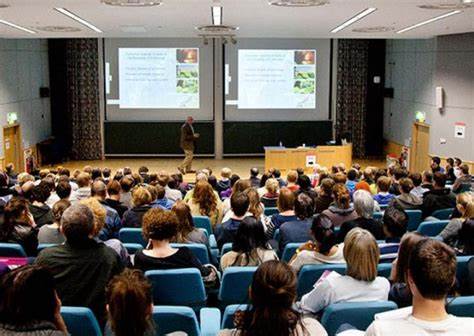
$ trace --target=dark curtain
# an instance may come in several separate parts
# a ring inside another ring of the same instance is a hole
[[[337,79],[336,134],[337,138],[348,135],[353,145],[353,156],[361,158],[367,157],[365,148],[366,140],[366,119],[367,105],[366,101],[367,93],[367,87],[369,48],[369,41],[365,40],[348,40],[342,39],[338,41],[338,60]]]

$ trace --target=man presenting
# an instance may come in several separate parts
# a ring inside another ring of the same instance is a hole
[[[181,126],[180,147],[184,150],[185,157],[178,169],[182,174],[191,173],[196,172],[192,170],[192,163],[194,152],[195,145],[195,141],[199,138],[199,134],[194,132],[193,124],[194,120],[192,116],[188,116],[185,123]]]

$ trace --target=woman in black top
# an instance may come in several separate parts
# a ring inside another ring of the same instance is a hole
[[[194,268],[198,268],[204,278],[208,276],[212,273],[210,268],[203,266],[187,247],[172,248],[169,241],[177,235],[178,217],[172,212],[155,208],[148,211],[143,218],[143,237],[149,241],[148,249],[136,251],[134,262],[135,267],[143,271],[163,269]]]

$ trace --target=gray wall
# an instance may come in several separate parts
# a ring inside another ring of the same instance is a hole
[[[0,126],[7,125],[7,112],[18,112],[18,121],[21,126],[22,139],[24,148],[34,145],[51,135],[50,98],[39,98],[39,87],[49,87],[49,73],[47,40],[7,39],[0,39]],[[0,132],[0,157],[3,157],[3,132]]]
[[[384,139],[404,144],[411,140],[411,126],[414,120],[416,111],[426,112],[426,122],[431,125],[430,134],[430,153],[446,157],[457,156],[471,162],[474,158],[474,33],[444,36],[426,40],[388,40],[386,55],[386,81],[385,86],[394,88],[394,99],[385,98],[384,121]],[[445,95],[445,109],[441,112],[436,108],[435,91],[437,86],[443,87]],[[458,139],[454,137],[454,125],[457,121],[466,123],[466,139]],[[446,139],[446,144],[441,144],[440,138]]]

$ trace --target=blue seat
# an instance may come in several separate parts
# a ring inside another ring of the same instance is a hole
[[[274,214],[279,213],[279,212],[278,208],[274,207],[267,207],[269,208],[265,208],[264,212],[265,216],[270,216]]]
[[[200,336],[200,330],[197,318],[194,310],[188,307],[180,306],[153,306],[153,317],[156,327],[156,331],[155,335],[163,336],[178,331],[184,332],[188,335],[193,336]]]
[[[145,276],[150,280],[153,288],[153,302],[158,305],[186,306],[198,309],[204,306],[207,299],[204,284],[199,270],[195,268],[182,268],[184,269],[162,270],[154,270],[145,272]]]
[[[273,237],[274,240],[278,242],[280,238],[280,230],[278,229],[276,230],[275,231]]]
[[[138,250],[143,249],[143,246],[141,244],[129,243],[124,243],[123,245],[126,249],[129,254],[131,255],[135,254]]]
[[[446,220],[450,219],[450,215],[451,216],[454,209],[455,208],[449,208],[445,209],[440,209],[435,211],[430,215],[441,220]]]
[[[382,220],[384,213],[382,212],[374,212],[373,215],[373,219],[378,220]]]
[[[248,305],[244,304],[235,304],[233,305],[228,305],[225,309],[222,320],[221,329],[233,329],[234,327],[234,314],[238,311],[245,311],[248,309]]]
[[[346,268],[346,264],[317,264],[313,265],[306,265],[302,267],[298,275],[297,292],[299,299],[305,294],[311,291],[315,283],[321,276],[325,271],[335,271],[341,274],[345,274]]]
[[[220,331],[221,321],[221,313],[219,309],[215,308],[202,308],[200,311],[200,326],[201,336],[214,336],[218,335]]]
[[[223,255],[232,250],[232,243],[226,243],[222,246],[221,255]]]
[[[38,254],[43,250],[47,248],[57,246],[61,244],[38,244],[37,250]]]
[[[380,263],[379,265],[378,263],[377,270],[378,276],[384,277],[388,279],[390,276],[392,268],[392,264],[390,263]]]
[[[170,245],[175,248],[186,247],[191,250],[191,251],[201,263],[202,264],[210,264],[209,253],[207,248],[206,245],[202,244],[192,243],[194,244],[182,244],[174,243]]]
[[[139,244],[146,248],[147,244],[142,234],[142,229],[140,228],[121,228],[119,232],[119,240],[123,243],[128,243]]]
[[[298,248],[303,244],[300,243],[290,243],[286,245],[282,254],[281,260],[285,262],[289,262],[295,253]]]
[[[213,232],[212,231],[212,226],[209,217],[205,216],[193,216],[193,222],[195,227],[205,229],[208,233],[210,236]]]
[[[242,304],[248,302],[248,289],[251,284],[253,277],[257,267],[229,267],[225,269],[222,279],[221,286],[219,291],[218,298],[222,305],[225,306],[232,304]]]
[[[20,244],[10,243],[0,243],[0,257],[27,257],[27,256],[23,248]]]
[[[457,297],[453,299],[448,298],[446,307],[449,314],[452,314],[456,316],[465,317],[474,317],[474,296],[464,296],[462,297]]]
[[[407,230],[409,231],[413,231],[417,230],[418,227],[421,222],[422,218],[422,211],[420,210],[405,210],[408,216],[408,223]]]
[[[457,263],[456,276],[459,281],[463,282],[464,280],[468,278],[468,266],[469,260],[474,257],[472,256],[459,256],[455,259],[457,259]]]
[[[356,302],[338,303],[329,305],[324,311],[321,319],[321,323],[326,330],[329,336],[336,335],[336,332],[342,324],[347,323],[359,330],[366,330],[371,323],[373,322],[375,314],[391,310],[398,309],[397,305],[393,302],[389,301],[374,301],[372,302]]]
[[[383,211],[387,209],[388,208],[388,204],[381,204],[383,205],[379,205],[380,209]]]
[[[63,306],[61,309],[61,314],[67,327],[68,331],[71,336],[81,336],[85,335],[92,336],[101,336],[102,334],[101,330],[97,321],[93,313],[89,308],[81,307],[72,307]]]
[[[449,220],[439,220],[437,221],[428,221],[422,222],[419,226],[417,230],[420,234],[430,237],[434,237],[440,234],[441,232],[446,226],[449,222]]]

